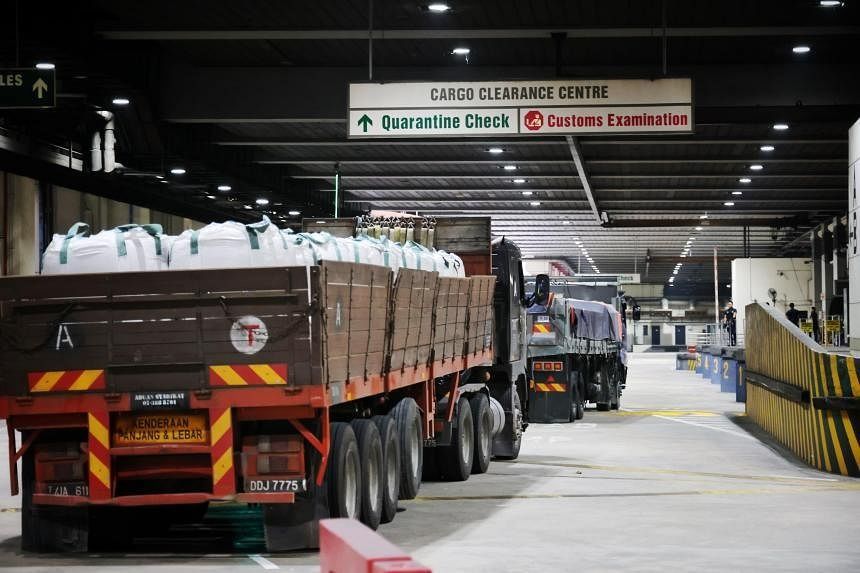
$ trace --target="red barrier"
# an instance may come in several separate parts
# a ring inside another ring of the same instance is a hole
[[[320,573],[433,573],[430,569],[412,560],[410,556],[378,534],[358,521],[350,519],[328,519],[320,521]]]

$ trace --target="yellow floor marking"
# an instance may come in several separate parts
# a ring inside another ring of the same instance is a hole
[[[689,410],[621,410],[614,415],[629,416],[654,416],[675,417],[690,416],[711,417],[721,415],[714,412]]]

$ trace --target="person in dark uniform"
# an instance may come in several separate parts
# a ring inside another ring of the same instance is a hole
[[[737,341],[736,338],[736,324],[737,312],[733,305],[733,301],[728,301],[726,308],[723,313],[722,319],[722,323],[728,334],[729,342],[729,346],[735,346]]]
[[[789,303],[789,309],[786,313],[786,318],[796,326],[799,326],[800,313],[795,307],[794,303]]]
[[[819,342],[820,338],[819,333],[819,318],[815,307],[812,307],[809,316],[810,320],[812,324],[812,329],[813,337],[816,342]]]

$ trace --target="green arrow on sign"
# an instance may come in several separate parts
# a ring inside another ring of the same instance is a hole
[[[368,126],[374,124],[370,117],[366,113],[358,120],[357,124],[363,128],[363,132],[366,133],[368,130]]]

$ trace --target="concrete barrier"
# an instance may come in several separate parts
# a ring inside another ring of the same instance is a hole
[[[716,346],[709,346],[709,352],[711,356],[709,377],[711,384],[720,384],[722,375],[722,365],[723,361],[722,352],[722,347]]]
[[[320,521],[320,573],[432,573],[430,569],[412,560],[410,556],[378,534],[358,521],[350,519],[328,519]]]
[[[676,354],[676,370],[685,371],[695,371],[697,363],[697,353],[681,352]]]
[[[860,478],[860,381],[858,375],[860,360],[854,357],[828,352],[773,308],[753,303],[745,308],[746,325],[745,370],[746,410],[749,418],[808,464],[821,470]]]

